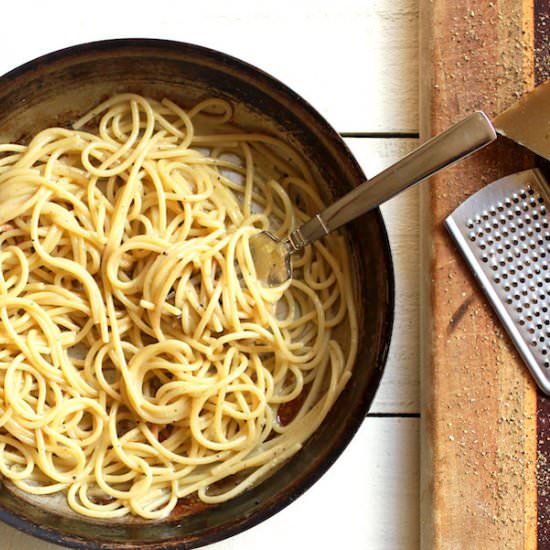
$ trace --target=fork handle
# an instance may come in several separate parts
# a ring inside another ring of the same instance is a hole
[[[289,235],[288,242],[292,252],[300,250],[308,244],[326,235],[383,203],[409,187],[431,176],[440,170],[473,153],[496,139],[496,132],[488,117],[482,112],[475,112],[429,140],[400,160],[370,180],[360,185],[295,230]]]

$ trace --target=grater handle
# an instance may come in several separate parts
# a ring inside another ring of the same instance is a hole
[[[402,191],[483,147],[496,139],[496,133],[488,117],[482,112],[475,112],[440,134],[427,141],[398,162],[344,196],[290,234],[289,243],[293,252],[299,250],[309,243],[318,239],[383,203]]]

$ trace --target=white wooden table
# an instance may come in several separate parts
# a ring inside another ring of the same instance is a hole
[[[311,102],[344,137],[369,177],[414,147],[418,130],[418,11],[417,0],[342,0],[212,1],[156,0],[152,3],[106,0],[84,3],[63,0],[54,2],[7,2],[2,7],[0,74],[43,53],[81,42],[118,37],[152,37],[179,40],[203,45],[230,53],[271,73]],[[390,355],[383,381],[370,413],[354,440],[327,474],[302,497],[274,517],[244,533],[209,547],[213,550],[302,548],[359,550],[372,549],[413,550],[419,547],[419,289],[419,223],[417,190],[410,190],[383,207],[394,256],[397,292],[396,317]],[[50,550],[58,546],[43,543],[4,525],[0,526],[0,547],[4,550]]]

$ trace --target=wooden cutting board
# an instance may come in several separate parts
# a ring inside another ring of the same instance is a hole
[[[536,157],[503,137],[488,148],[434,178],[424,194],[422,208],[426,224],[424,257],[431,269],[423,287],[426,308],[422,333],[427,336],[424,347],[422,391],[422,547],[441,549],[550,549],[550,510],[549,401],[540,394],[441,223],[465,199],[491,181],[535,165]],[[482,109],[493,117],[548,75],[549,64],[550,0],[458,0],[421,0],[421,139],[440,132],[472,110]]]

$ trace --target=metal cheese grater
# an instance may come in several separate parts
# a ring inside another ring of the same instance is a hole
[[[540,170],[528,170],[505,177],[490,184],[461,204],[444,222],[456,241],[484,291],[539,386],[545,393],[550,395],[550,211],[550,195],[546,182]]]

